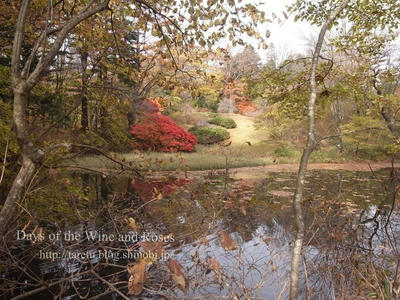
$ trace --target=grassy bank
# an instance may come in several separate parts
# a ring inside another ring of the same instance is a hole
[[[254,126],[254,118],[236,114],[221,114],[225,117],[232,118],[237,125],[236,128],[227,129],[230,134],[229,144],[224,142],[225,146],[219,144],[207,145],[197,145],[194,153],[167,153],[147,152],[143,153],[135,152],[123,154],[113,154],[113,158],[140,170],[146,170],[169,171],[178,169],[185,170],[202,170],[223,169],[227,167],[232,168],[262,166],[272,164],[282,164],[299,163],[302,151],[301,146],[296,146],[289,141],[277,140],[273,140],[269,138],[271,135],[268,129],[256,129]],[[340,163],[350,161],[362,160],[353,156],[348,153],[340,153],[336,146],[325,145],[325,147],[316,150],[311,154],[310,162],[315,163]],[[121,169],[120,165],[103,156],[93,155],[87,155],[68,161],[67,165],[99,169]],[[205,113],[194,113],[198,118],[203,120],[207,120],[211,117],[215,117],[215,114]],[[185,127],[189,127],[193,125],[187,124],[180,124]]]
[[[229,156],[229,154],[221,154],[201,153],[197,152],[193,153],[154,153],[139,153],[116,154],[115,159],[119,160],[137,169],[142,170],[169,171],[180,169],[183,170],[199,170],[222,169],[227,167],[231,168],[235,168],[267,165],[273,162],[271,158],[239,156]],[[77,166],[98,169],[121,169],[120,165],[103,156],[95,155],[89,155],[67,161],[69,166]]]
[[[159,153],[155,152],[137,153],[113,154],[113,158],[137,169],[141,170],[170,171],[178,169],[185,170],[202,170],[223,169],[227,167],[232,168],[261,166],[273,164],[279,164],[298,163],[301,155],[301,151],[291,148],[282,150],[280,146],[275,143],[269,143],[265,142],[250,146],[247,144],[225,147],[217,145],[209,146],[197,145],[197,151],[192,153]],[[120,165],[105,157],[100,155],[88,155],[69,160],[67,165],[99,169],[121,169]],[[310,160],[314,163],[347,162],[352,160],[340,154],[338,150],[331,148],[314,152]]]

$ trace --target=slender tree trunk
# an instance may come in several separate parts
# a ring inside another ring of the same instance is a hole
[[[39,164],[43,158],[44,152],[33,144],[29,137],[26,126],[26,108],[27,104],[26,93],[26,89],[22,83],[13,89],[14,93],[14,104],[13,119],[17,135],[17,139],[21,150],[22,161],[22,165],[12,185],[5,202],[0,212],[0,220],[1,230],[0,235],[4,233],[8,225],[15,214],[17,208],[17,204],[23,199],[26,187],[28,186],[32,179],[36,170],[37,164]]]
[[[336,132],[338,136],[338,147],[341,154],[344,150],[343,137],[343,133],[341,127],[342,124],[344,119],[343,105],[342,104],[339,100],[335,100],[331,105],[331,111],[333,115],[333,117],[335,121]]]
[[[399,130],[395,125],[395,120],[393,117],[393,113],[390,108],[390,107],[385,106],[385,104],[381,104],[383,105],[379,108],[381,115],[383,118],[387,127],[396,138],[397,139],[399,139],[400,133],[399,135]],[[373,84],[374,88],[378,96],[383,98],[384,97],[384,93],[381,87],[378,86],[378,80],[377,76],[379,75],[379,71],[375,70],[374,69]]]
[[[313,56],[310,81],[311,89],[309,104],[309,125],[307,142],[302,155],[298,172],[296,190],[293,202],[293,206],[296,225],[296,236],[292,254],[290,282],[290,300],[294,300],[298,299],[299,273],[299,269],[305,228],[302,209],[302,197],[304,188],[305,180],[309,158],[315,146],[315,110],[317,95],[316,73],[320,54],[325,34],[331,24],[347,5],[350,0],[344,0],[332,13],[321,28]]]
[[[83,131],[87,131],[89,127],[88,105],[87,92],[87,83],[88,79],[87,72],[87,66],[88,54],[87,52],[84,48],[81,52],[81,66],[82,70],[81,81],[81,92],[80,96],[81,100],[81,126]]]

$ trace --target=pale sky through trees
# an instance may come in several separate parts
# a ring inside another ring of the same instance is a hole
[[[294,22],[293,18],[289,14],[288,19],[284,19],[283,12],[288,5],[292,4],[295,0],[273,0],[265,2],[264,10],[268,13],[274,12],[277,16],[283,20],[283,23],[279,24],[276,22],[269,24],[270,28],[271,34],[269,41],[273,43],[275,47],[279,49],[283,47],[292,52],[296,53],[300,52],[301,54],[307,47],[307,40],[310,36],[318,33],[317,29],[315,29],[310,25],[304,22]]]
[[[289,19],[285,19],[283,12],[286,11],[286,8],[297,0],[265,0],[264,5],[260,7],[265,11],[267,16],[271,16],[274,12],[278,18],[282,19],[283,22],[279,24],[275,19],[272,23],[266,23],[263,27],[270,30],[271,35],[267,41],[268,45],[273,44],[278,57],[277,58],[280,63],[291,54],[307,54],[307,49],[310,49],[310,44],[318,37],[319,28],[308,23],[299,21],[295,22],[292,16],[288,15]],[[392,62],[400,60],[400,50],[398,46],[399,40],[398,38],[390,48],[392,49],[394,57]],[[266,62],[270,49],[264,50],[258,49],[254,43],[254,47],[259,54],[262,62]],[[238,52],[242,50],[238,48]]]
[[[266,12],[266,16],[272,20],[272,14],[274,14],[283,21],[279,24],[277,20],[275,20],[271,23],[265,23],[259,29],[264,36],[267,29],[272,33],[267,40],[268,45],[273,44],[275,49],[278,53],[278,60],[284,60],[288,55],[297,53],[301,54],[305,53],[309,43],[310,37],[318,35],[318,29],[305,22],[294,22],[293,18],[289,14],[286,20],[283,13],[288,5],[292,4],[296,0],[265,0],[263,5],[259,8]],[[262,61],[265,62],[268,58],[268,54],[270,50],[257,49],[257,45],[255,40],[251,39],[251,43],[247,37],[246,41],[253,45],[256,50],[259,54]],[[232,52],[235,54],[243,50],[243,47],[236,47]]]

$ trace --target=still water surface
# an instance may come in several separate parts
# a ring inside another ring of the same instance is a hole
[[[104,293],[101,299],[119,299],[118,293],[106,293],[109,287],[85,271],[98,264],[98,273],[126,293],[129,276],[125,265],[137,263],[137,257],[126,258],[126,253],[149,250],[139,242],[152,237],[169,237],[168,241],[157,246],[164,256],[146,267],[146,279],[140,299],[236,299],[287,299],[289,282],[291,250],[295,232],[291,201],[295,186],[296,173],[276,172],[262,178],[248,180],[227,178],[221,174],[202,176],[190,179],[177,176],[161,177],[145,180],[119,176],[104,178],[98,175],[74,173],[70,178],[86,192],[86,213],[74,220],[60,223],[53,221],[45,225],[47,231],[71,231],[85,236],[88,232],[104,234],[105,240],[61,241],[48,246],[48,250],[54,249],[67,251],[54,259],[36,257],[31,263],[40,277],[49,280],[82,272],[82,275],[66,283],[61,299],[79,299],[79,295],[87,294],[89,298]],[[308,299],[365,298],[383,293],[397,275],[399,257],[397,251],[400,228],[398,208],[394,197],[396,181],[391,170],[385,169],[377,172],[312,171],[308,173],[303,204],[307,230],[301,272],[301,296]],[[177,287],[177,282],[171,279],[168,258],[181,264],[186,287]],[[107,241],[106,236],[124,234],[135,238],[118,241]],[[45,292],[31,297],[38,299],[52,298],[51,293]],[[135,219],[136,229],[127,225],[127,218]],[[227,245],[222,239],[230,237],[234,245]]]

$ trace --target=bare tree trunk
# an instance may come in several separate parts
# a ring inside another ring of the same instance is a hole
[[[20,202],[24,195],[26,186],[29,184],[32,179],[36,169],[36,165],[40,163],[44,156],[44,152],[30,141],[26,127],[26,107],[27,105],[25,88],[23,85],[19,85],[13,88],[14,94],[14,104],[13,119],[17,134],[18,143],[21,149],[22,157],[22,165],[17,176],[16,177],[7,196],[6,200],[0,212],[0,225],[7,225],[16,212],[16,203]]]
[[[87,66],[88,54],[86,49],[82,49],[80,56],[81,56],[81,69],[82,67],[81,73],[82,71],[81,78],[81,92],[80,96],[81,100],[81,126],[83,131],[87,131],[89,127],[88,105],[87,92],[87,83],[88,79],[87,70]]]
[[[293,202],[293,206],[296,225],[296,237],[292,255],[290,282],[290,300],[294,300],[298,299],[299,273],[299,266],[301,258],[301,254],[305,228],[302,209],[302,198],[308,162],[311,154],[315,146],[315,110],[317,95],[316,73],[320,54],[325,34],[331,24],[347,5],[350,0],[344,0],[331,14],[322,27],[318,39],[313,56],[310,81],[311,89],[309,104],[309,120],[308,139],[301,158],[297,179],[296,191]]]
[[[343,107],[342,103],[338,100],[337,99],[332,103],[331,104],[331,111],[333,115],[334,121],[335,119],[335,130],[339,140],[338,143],[338,147],[341,154],[344,150],[343,137],[343,133],[341,127],[342,124],[344,119],[344,114]]]
[[[23,199],[25,192],[25,188],[33,178],[34,173],[36,169],[36,165],[30,158],[23,154],[22,165],[7,196],[6,200],[1,210],[0,215],[0,224],[9,224],[14,215],[17,208],[16,203],[19,203],[21,199]]]

